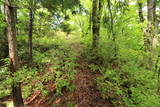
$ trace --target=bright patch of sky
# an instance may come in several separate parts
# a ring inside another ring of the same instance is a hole
[[[72,21],[70,22],[68,23],[72,25],[75,23]]]

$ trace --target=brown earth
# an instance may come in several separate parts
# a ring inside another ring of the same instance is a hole
[[[79,61],[78,62],[80,66],[79,66],[77,70],[80,71],[77,74],[75,82],[76,87],[75,96],[76,103],[78,107],[109,107],[109,103],[108,105],[107,101],[103,100],[101,96],[99,91],[97,90],[96,83],[95,78],[96,80],[97,74],[94,73],[89,70],[86,66],[87,64],[85,62],[83,57],[79,57]]]
[[[107,101],[102,98],[99,91],[97,90],[96,83],[95,79],[98,75],[90,71],[87,67],[83,57],[79,56],[78,58],[78,62],[79,66],[77,67],[77,71],[78,71],[76,75],[76,79],[71,82],[76,86],[76,88],[75,92],[66,92],[65,91],[64,96],[58,98],[52,103],[55,105],[59,107],[70,107],[67,105],[72,104],[76,105],[76,107],[111,107],[111,106]]]

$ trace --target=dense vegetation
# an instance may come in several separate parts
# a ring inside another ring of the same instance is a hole
[[[160,29],[160,0],[0,0],[0,73],[0,107],[52,107],[115,107],[160,107],[160,47],[159,43]]]

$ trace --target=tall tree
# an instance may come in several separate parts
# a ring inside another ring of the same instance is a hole
[[[35,0],[29,0],[28,3],[29,7],[28,5],[29,13],[29,26],[28,39],[28,44],[29,50],[28,51],[29,55],[28,53],[29,57],[28,55],[29,59],[28,57],[29,61],[30,64],[32,61],[32,55],[33,57],[32,52],[33,45],[32,47],[33,42],[32,44],[33,29],[34,15],[35,12],[37,7],[37,2],[39,1]]]
[[[156,0],[147,0],[147,15],[148,23],[148,27],[145,33],[144,38],[144,44],[145,50],[148,54],[150,56],[147,56],[147,69],[152,70],[152,69],[155,64],[154,60],[153,59],[158,56],[156,51],[155,50],[157,46],[158,42],[158,37],[156,33],[156,28],[155,30],[156,26]]]
[[[155,30],[156,24],[156,0],[147,0],[147,4],[148,16],[147,14],[148,22],[148,36],[150,36],[149,39],[150,37],[150,42],[151,48],[155,48],[157,44],[157,38]]]
[[[148,16],[147,16],[149,23],[150,21],[153,25],[155,23],[156,17],[155,12],[156,14],[156,0],[147,0],[147,4]]]
[[[114,20],[115,16],[114,17],[115,13],[113,10],[114,5],[113,7],[112,5],[112,1],[111,0],[107,0],[107,5],[109,16],[109,23],[110,27],[109,28],[110,32],[113,42],[113,46],[114,54],[113,52],[114,58],[113,57],[112,61],[114,64],[116,59],[117,61],[117,55],[118,53],[117,52],[118,50],[116,42],[116,35],[114,27],[114,22],[115,18]],[[119,2],[120,4],[120,1]]]
[[[29,63],[32,62],[32,42],[33,28],[33,13],[32,8],[29,8],[29,12],[30,10],[29,15],[30,20],[29,23],[29,37],[28,41],[29,49]]]
[[[13,0],[5,0],[5,12],[6,16],[7,30],[8,42],[9,46],[9,50],[10,64],[10,70],[13,74],[18,71],[19,65],[17,49],[16,32],[15,23],[15,8],[12,6]],[[15,107],[23,107],[24,105],[21,92],[21,86],[19,82],[15,82],[14,80],[12,87],[12,91],[13,101]]]
[[[111,0],[107,0],[108,8],[109,13],[110,17],[110,28],[111,32],[110,30],[112,37],[113,35],[113,39],[115,42],[115,38],[113,26],[113,16],[111,6]]]
[[[102,4],[102,0],[93,0],[92,7],[92,36],[93,34],[92,48],[94,49],[98,47],[99,38],[100,34],[100,28],[101,14]]]
[[[138,0],[138,10],[140,22],[144,22],[143,9],[143,5],[142,0]]]

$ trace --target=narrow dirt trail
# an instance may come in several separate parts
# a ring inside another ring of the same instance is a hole
[[[83,47],[79,44],[81,43],[74,42],[69,44],[71,45],[70,46],[75,53],[77,53],[77,62],[75,62],[79,65],[75,68],[77,71],[77,72],[75,76],[75,79],[71,81],[70,82],[76,87],[74,92],[70,92],[70,91],[64,89],[63,91],[63,95],[58,97],[55,97],[54,94],[47,98],[48,99],[54,99],[50,102],[42,102],[42,104],[36,102],[42,101],[40,100],[44,100],[40,98],[36,98],[36,101],[35,99],[34,103],[26,107],[33,107],[34,104],[34,107],[111,107],[107,101],[102,98],[100,93],[98,89],[97,88],[96,80],[95,80],[99,74],[93,72],[88,68],[88,64],[87,61],[84,60],[87,59],[83,56],[81,54],[83,50]],[[37,104],[39,105],[36,105]]]
[[[79,65],[75,68],[77,71],[77,72],[75,76],[75,79],[70,83],[74,84],[76,88],[74,92],[62,92],[64,93],[62,97],[56,98],[56,99],[53,104],[54,104],[58,107],[71,107],[67,105],[69,104],[73,104],[74,106],[75,107],[111,107],[109,103],[101,97],[101,95],[98,89],[97,90],[96,80],[95,80],[99,74],[97,74],[91,71],[88,67],[87,61],[84,60],[87,59],[83,56],[81,54],[83,50],[83,47],[79,44],[81,43],[72,43],[71,46],[72,49],[75,50],[76,53],[78,53],[77,60],[77,64]]]
[[[111,107],[109,103],[101,97],[99,90],[97,90],[96,82],[95,80],[98,75],[99,74],[93,73],[88,67],[87,69],[87,64],[83,57],[82,56],[78,56],[77,59],[77,63],[80,65],[76,68],[77,72],[75,79],[71,83],[75,85],[76,88],[74,92],[64,92],[63,91],[64,95],[58,98],[57,97],[53,104],[57,106],[54,107]],[[68,104],[72,104],[75,106],[68,106]]]
[[[72,85],[73,83],[76,87],[75,91],[70,93],[65,93],[63,97],[63,100],[59,106],[62,107],[62,104],[64,107],[68,106],[67,107],[69,106],[65,105],[66,104],[70,102],[75,104],[76,106],[77,107],[110,107],[109,103],[102,98],[100,94],[99,90],[97,90],[96,81],[97,80],[95,80],[98,75],[98,74],[92,72],[88,67],[87,61],[84,60],[87,59],[83,56],[81,54],[83,50],[83,48],[80,43],[75,42],[71,44],[71,48],[77,53],[78,53],[77,59],[77,63],[78,65],[76,69],[77,71],[75,78],[76,79],[72,81]]]
[[[76,77],[77,78],[73,81],[74,85],[75,83],[76,89],[74,93],[74,96],[75,102],[78,107],[109,107],[109,104],[104,100],[102,98],[99,91],[97,90],[96,83],[95,79],[98,75],[92,72],[88,69],[86,65],[87,65],[83,57],[81,56],[79,56],[78,59],[78,63],[79,65],[77,69],[78,71]]]

